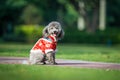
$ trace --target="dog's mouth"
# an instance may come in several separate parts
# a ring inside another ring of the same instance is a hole
[[[59,32],[55,31],[52,33],[57,35],[58,33]]]

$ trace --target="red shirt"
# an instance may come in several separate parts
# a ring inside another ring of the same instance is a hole
[[[56,46],[57,44],[55,35],[51,35],[47,38],[40,38],[33,47],[32,50],[40,50],[44,53],[46,53],[50,51],[55,51],[56,50]]]

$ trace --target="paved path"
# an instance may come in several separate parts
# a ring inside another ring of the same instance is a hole
[[[120,64],[116,63],[111,63],[97,62],[86,61],[76,60],[61,59],[56,59],[56,62],[59,64],[54,66],[60,66],[65,67],[65,66],[69,67],[84,68],[96,68],[97,70],[97,68],[101,69],[105,69],[108,70],[113,69],[120,70]],[[24,57],[0,57],[0,64],[28,64],[28,58]]]

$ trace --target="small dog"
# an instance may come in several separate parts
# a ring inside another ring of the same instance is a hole
[[[45,60],[46,62],[46,60],[51,64],[57,64],[55,61],[55,57],[57,42],[59,40],[62,38],[63,38],[64,34],[64,32],[59,22],[54,21],[50,23],[43,29],[43,37],[39,39],[33,47],[30,52],[30,59],[29,57],[30,64],[46,64]]]

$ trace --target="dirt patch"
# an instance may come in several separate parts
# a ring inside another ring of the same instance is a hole
[[[120,64],[115,63],[111,63],[97,62],[83,61],[79,60],[75,60],[61,59],[56,59],[56,62],[59,64],[54,66],[60,66],[65,67],[65,66],[69,67],[84,68],[96,68],[109,70],[112,69],[120,70]],[[0,64],[28,64],[28,58],[24,57],[0,57]]]

